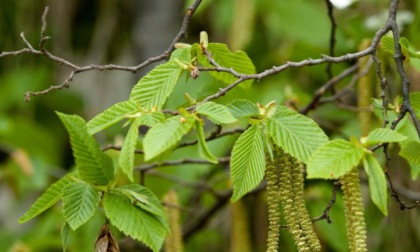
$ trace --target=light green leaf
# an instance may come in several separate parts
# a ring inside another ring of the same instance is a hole
[[[357,166],[363,156],[364,150],[361,146],[357,146],[347,141],[341,139],[337,139],[328,142],[316,150],[313,154],[309,160],[307,164],[307,178],[311,179],[315,178],[330,179],[336,179],[344,175],[351,170]]]
[[[399,142],[400,148],[400,149],[404,149],[407,144],[413,141],[412,139],[416,139],[418,138],[417,131],[413,123],[409,120],[406,118],[402,119],[398,125],[396,129],[398,132],[408,137],[407,138],[407,139],[401,142]],[[411,176],[412,180],[418,179],[417,178],[420,173],[420,163],[416,164],[408,160],[406,161],[409,163]]]
[[[393,130],[384,128],[378,128],[370,132],[364,141],[364,145],[367,146],[374,145],[382,143],[399,142],[404,141],[407,137]]]
[[[410,142],[409,142],[403,145],[401,150],[399,154],[410,162],[414,164],[420,164],[420,142],[414,141]]]
[[[133,88],[130,95],[130,100],[133,100],[139,103],[141,107],[145,108],[147,111],[155,107],[159,110],[162,108],[175,86],[178,81],[182,71],[182,67],[173,61],[169,61],[165,63],[160,65],[159,65],[149,72],[143,77],[140,80]]]
[[[239,73],[248,74],[253,74],[257,71],[251,60],[246,53],[242,51],[232,52],[229,50],[226,44],[216,43],[209,43],[207,50],[211,53],[213,58],[220,66],[228,68],[232,68]],[[211,71],[208,73],[218,80],[222,81],[229,84],[237,80],[237,78],[228,73],[215,71]],[[195,46],[197,55],[197,59],[202,66],[207,67],[214,67],[207,61],[207,56],[202,53],[200,46]],[[252,81],[246,81],[249,83]]]
[[[291,110],[284,106],[279,106],[273,116],[267,120],[267,128],[275,144],[280,147],[286,152],[290,154],[299,160],[306,163],[313,152],[321,145],[327,142],[328,138],[319,126],[311,119]]]
[[[388,198],[386,181],[384,173],[381,167],[374,156],[367,152],[363,160],[363,165],[367,174],[368,174],[369,182],[370,195],[372,200],[385,216],[387,215],[388,202]]]
[[[264,176],[266,163],[265,158],[263,139],[262,131],[259,125],[253,125],[240,135],[233,148],[231,159],[231,174],[233,186],[233,192],[232,201],[237,201],[244,195],[256,187],[262,180]]]
[[[137,184],[129,184],[116,188],[115,191],[119,191],[125,195],[130,199],[133,204],[138,206],[144,210],[154,215],[161,222],[163,226],[169,230],[169,226],[165,218],[165,212],[162,206],[160,201],[157,197],[152,191],[147,188]]]
[[[92,217],[96,210],[100,200],[100,192],[94,189],[93,187],[86,183],[78,182],[70,183],[64,187],[62,192],[63,210],[63,214],[66,220],[72,229],[75,230],[79,227],[85,223]]]
[[[160,221],[153,215],[138,206],[132,204],[130,200],[125,196],[111,192],[105,194],[103,204],[106,215],[113,225],[125,234],[130,236],[135,239],[141,241],[149,247],[155,252],[159,251],[165,238],[167,231]]]
[[[206,142],[203,128],[202,124],[198,121],[195,122],[196,132],[197,130],[198,145],[199,155],[206,160],[212,163],[217,164],[218,162],[217,158],[211,153],[208,147]]]
[[[97,185],[107,185],[114,177],[114,168],[112,159],[107,155],[102,152],[94,137],[89,134],[87,128],[85,121],[80,117],[76,115],[68,115],[57,112],[57,114],[65,126],[70,135],[70,141],[77,168],[79,172],[80,178],[89,183]]]
[[[248,100],[242,99],[237,99],[230,102],[227,106],[227,107],[230,111],[232,115],[238,119],[240,119],[246,117],[258,116],[259,114],[259,110],[257,106],[252,102]]]
[[[132,123],[126,136],[120,153],[119,160],[119,165],[122,170],[127,176],[130,180],[131,181],[133,181],[133,172],[134,160],[135,150],[139,133],[138,128],[140,125],[140,118],[135,118]]]
[[[170,57],[170,60],[173,61],[176,59],[180,61],[181,62],[185,63],[189,63],[191,60],[191,48],[176,48],[172,53]]]
[[[410,103],[416,114],[419,115],[420,113],[420,92],[412,92],[414,93],[410,93],[409,97],[410,99]]]
[[[131,100],[120,102],[110,107],[101,113],[97,115],[87,123],[88,132],[92,135],[126,118],[126,116],[138,112],[138,109],[135,102]]]
[[[66,176],[62,178],[53,184],[40,196],[26,213],[19,219],[19,223],[23,223],[31,219],[40,214],[49,208],[57,202],[61,197],[62,190],[67,184],[71,183],[70,175],[66,175]]]
[[[393,55],[395,50],[393,37],[391,36],[383,36],[381,39],[380,44],[380,48],[386,52],[387,52],[392,55]]]
[[[63,250],[63,252],[66,252],[67,244],[67,239],[70,228],[69,224],[66,221],[65,223],[62,227],[61,231],[61,235]]]
[[[161,122],[165,119],[165,117],[163,113],[158,111],[156,111],[149,113],[145,113],[140,116],[140,125],[145,125],[151,127],[152,127]]]
[[[226,106],[209,101],[210,102],[203,103],[197,106],[196,111],[198,113],[204,115],[210,119],[213,123],[218,124],[228,124],[236,122],[237,120],[230,112]]]
[[[380,99],[371,98],[371,102],[374,108],[377,109],[383,110],[383,101]],[[387,111],[388,110],[395,110],[395,106],[391,104],[388,103]]]
[[[190,116],[184,117],[180,115],[179,116],[175,116],[163,122],[156,125],[149,130],[146,135],[143,142],[146,161],[150,160],[154,158],[175,146],[181,139],[182,137],[190,131],[195,121],[194,117]]]

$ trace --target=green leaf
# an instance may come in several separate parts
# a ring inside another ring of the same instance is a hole
[[[49,208],[57,202],[61,197],[62,189],[68,184],[72,182],[70,178],[71,175],[68,174],[53,184],[40,196],[26,213],[19,219],[19,223],[23,223],[31,219],[40,214]]]
[[[133,88],[130,95],[130,100],[133,100],[139,103],[144,109],[149,110],[155,107],[159,110],[163,107],[167,99],[173,90],[180,77],[182,70],[180,65],[173,61],[167,61],[169,62],[159,65],[145,75]]]
[[[161,122],[165,119],[165,117],[163,113],[158,111],[156,111],[149,113],[145,113],[140,116],[140,125],[145,125],[151,127],[152,127]]]
[[[417,115],[420,115],[420,92],[412,92],[414,93],[410,93],[409,97],[410,99],[410,103],[412,107]]]
[[[85,223],[92,217],[96,210],[100,200],[100,192],[94,189],[93,187],[86,183],[78,182],[74,182],[69,184],[64,187],[62,192],[63,208],[63,213],[66,220],[72,229],[75,230],[79,227]]]
[[[399,142],[400,148],[400,149],[404,149],[407,144],[413,141],[412,139],[416,139],[418,138],[417,131],[414,125],[411,120],[407,119],[407,116],[406,118],[402,119],[398,125],[396,129],[398,132],[408,137],[407,138],[407,139],[401,142]],[[411,176],[412,180],[418,179],[417,178],[420,173],[420,163],[416,164],[407,160],[408,164],[409,162]]]
[[[232,52],[229,50],[226,44],[216,43],[209,43],[207,50],[211,53],[213,58],[220,66],[228,68],[233,68],[236,72],[246,74],[253,74],[257,71],[251,60],[246,53],[242,51]],[[224,72],[211,71],[208,73],[218,80],[222,81],[229,84],[237,80],[237,78],[228,73]],[[195,46],[197,55],[197,59],[199,63],[205,67],[214,67],[207,61],[207,56],[203,54],[200,46]],[[252,81],[246,81],[249,83]]]
[[[146,135],[143,142],[146,161],[150,160],[154,158],[175,146],[181,139],[182,137],[190,131],[195,121],[194,117],[190,116],[184,117],[179,115],[171,118],[163,122],[156,125],[149,130]]]
[[[306,163],[313,152],[321,145],[327,142],[328,138],[319,126],[311,119],[287,108],[283,106],[279,106],[273,116],[267,120],[267,128],[275,144],[284,149],[284,151],[290,154],[299,160]]]
[[[66,252],[67,244],[67,239],[70,228],[69,224],[66,221],[65,223],[62,227],[61,231],[61,235],[63,250],[63,252]]]
[[[218,162],[217,158],[211,153],[208,147],[206,142],[203,128],[202,124],[198,121],[195,122],[196,132],[197,130],[198,145],[199,155],[206,160],[212,163],[217,164]]]
[[[384,173],[381,167],[374,156],[368,152],[363,160],[363,165],[367,174],[368,174],[369,182],[370,195],[372,200],[385,216],[387,215],[388,203],[388,198],[386,181]]]
[[[399,142],[404,141],[407,137],[393,130],[384,128],[378,128],[370,132],[364,141],[364,145],[367,146],[374,145],[382,143]]]
[[[237,99],[230,102],[227,106],[227,107],[230,111],[232,115],[238,119],[240,119],[246,117],[258,116],[259,114],[259,110],[257,106],[252,102],[248,100],[242,99]]]
[[[253,125],[240,135],[233,148],[231,159],[231,174],[233,186],[233,192],[232,201],[237,201],[244,195],[256,187],[262,180],[264,176],[266,163],[264,150],[263,137],[260,125]]]
[[[399,154],[400,155],[406,159],[411,163],[416,164],[420,164],[420,142],[415,141],[411,141],[411,142],[406,143],[402,148]]]
[[[230,112],[226,106],[209,101],[210,102],[203,103],[197,106],[196,111],[198,113],[204,115],[210,119],[213,123],[218,124],[228,124],[236,122],[237,120]]]
[[[165,238],[167,231],[160,221],[153,215],[136,205],[132,204],[129,198],[120,194],[116,194],[111,191],[111,192],[105,194],[103,204],[106,215],[113,225],[125,234],[130,236],[135,239],[141,241],[154,251],[159,251]]]
[[[170,60],[173,61],[176,59],[180,61],[181,62],[185,63],[189,63],[191,60],[191,48],[176,48],[172,53],[170,57]]]
[[[94,137],[89,134],[87,128],[85,121],[80,117],[76,115],[68,115],[57,112],[57,113],[70,135],[70,141],[77,168],[79,172],[80,178],[89,183],[97,185],[107,185],[114,177],[114,168],[112,159],[107,155],[102,152]]]
[[[380,45],[382,50],[389,53],[389,54],[393,55],[395,50],[394,44],[394,40],[392,36],[383,36],[381,39]]]
[[[87,123],[88,132],[92,135],[118,122],[126,118],[126,116],[138,112],[138,109],[135,102],[131,100],[120,102],[110,107],[101,113],[97,115]]]
[[[138,128],[140,125],[140,118],[135,118],[132,123],[126,136],[120,153],[119,160],[119,165],[124,173],[125,173],[130,180],[131,181],[133,181],[133,172],[134,160],[135,150],[139,133]]]
[[[162,206],[160,201],[157,197],[152,191],[147,188],[137,184],[129,184],[116,188],[115,191],[119,191],[125,195],[131,200],[132,204],[136,205],[148,212],[152,214],[156,217],[162,217],[163,219],[158,218],[161,222],[163,226],[169,230],[169,226],[165,218],[165,212]]]
[[[357,146],[347,141],[341,139],[337,139],[328,142],[324,145],[317,149],[313,154],[309,160],[307,164],[307,178],[336,179],[344,175],[358,165],[360,161],[363,156],[364,150],[361,146]]]

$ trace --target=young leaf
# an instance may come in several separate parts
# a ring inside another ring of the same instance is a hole
[[[381,143],[393,142],[397,142],[404,141],[407,137],[393,130],[384,128],[378,128],[370,132],[364,141],[364,145],[367,146],[373,145]]]
[[[70,228],[69,224],[66,221],[65,223],[62,227],[61,231],[61,235],[63,250],[63,252],[66,252],[67,244],[67,239]]]
[[[212,102],[211,101],[209,102],[203,103],[197,106],[196,111],[198,113],[204,115],[210,119],[213,123],[218,124],[228,124],[236,122],[237,120],[230,112],[226,106]]]
[[[231,52],[228,48],[226,44],[216,43],[209,43],[207,50],[211,53],[214,60],[221,66],[228,68],[232,68],[239,73],[248,74],[252,74],[256,72],[255,67],[250,59],[246,53],[241,51]],[[237,78],[228,73],[215,71],[211,71],[208,73],[215,78],[219,80],[229,84],[237,80]],[[197,59],[202,66],[207,67],[214,67],[207,61],[207,56],[203,54],[200,46],[193,46],[197,51]]]
[[[405,144],[403,145],[401,150],[399,154],[400,155],[406,159],[411,163],[416,164],[420,164],[420,142],[414,141],[412,141]]]
[[[128,198],[120,194],[116,194],[111,191],[111,192],[105,194],[103,204],[106,216],[110,220],[112,224],[125,234],[130,236],[137,240],[141,241],[144,243],[154,251],[158,252],[164,240],[167,231],[160,221],[153,215],[137,206],[132,204]]]
[[[80,182],[74,182],[70,183],[64,187],[62,192],[63,208],[63,213],[66,220],[72,229],[75,230],[83,224],[85,223],[92,217],[96,210],[100,200],[100,193],[88,184]]]
[[[156,217],[163,217],[162,225],[166,228],[170,228],[165,218],[165,213],[161,204],[161,202],[154,193],[147,188],[137,184],[129,184],[116,188],[115,191],[119,191],[128,196],[133,203],[141,208],[146,211],[152,214]]]
[[[40,196],[26,213],[19,219],[19,223],[23,223],[31,219],[40,214],[49,208],[53,205],[60,199],[62,194],[62,190],[67,184],[71,183],[70,175],[67,175],[62,178],[53,184]]]
[[[311,119],[287,108],[283,106],[279,106],[273,116],[267,120],[267,128],[275,144],[284,149],[284,151],[290,154],[299,160],[306,163],[311,154],[321,145],[325,143],[328,139],[327,137],[320,127]]]
[[[381,167],[373,155],[367,152],[363,160],[363,165],[368,176],[369,180],[369,186],[371,198],[372,200],[385,216],[387,215],[388,202],[387,204],[388,197],[386,181],[384,173]]]
[[[137,113],[138,109],[135,102],[131,100],[120,102],[110,107],[101,113],[97,115],[87,123],[88,132],[92,135],[126,118],[127,115]]]
[[[401,142],[400,143],[399,141],[400,149],[404,149],[406,145],[413,141],[412,139],[416,139],[418,138],[417,131],[414,125],[411,121],[406,118],[402,119],[395,130],[404,135],[407,136],[407,139]],[[420,173],[420,163],[414,163],[408,160],[406,161],[409,163],[411,176],[412,180],[418,179],[417,178]]]
[[[420,113],[420,92],[412,92],[414,93],[410,93],[409,97],[410,99],[410,103],[416,114],[419,115]]]
[[[205,138],[204,132],[202,124],[198,121],[195,122],[196,132],[197,130],[198,145],[199,155],[206,160],[210,162],[215,164],[219,162],[218,161],[216,157],[212,154],[208,148]]]
[[[182,68],[176,62],[172,61],[167,61],[169,62],[159,65],[151,71],[144,76],[133,88],[130,95],[130,99],[139,103],[141,107],[145,108],[147,111],[155,107],[159,110],[162,108],[170,94],[173,90],[182,72]]]
[[[233,186],[233,192],[232,201],[237,201],[244,195],[256,187],[260,183],[264,176],[266,163],[265,158],[263,139],[262,131],[259,125],[253,125],[240,135],[233,148],[231,160],[231,174]]]
[[[185,48],[178,48],[173,51],[170,57],[170,60],[173,61],[176,59],[180,61],[180,62],[189,63],[191,60],[191,48],[189,47]]]
[[[190,131],[195,121],[194,117],[190,116],[184,117],[180,115],[179,116],[175,116],[163,122],[156,125],[149,130],[146,135],[143,142],[146,161],[150,160],[168,150],[176,145],[180,141],[182,137]]]
[[[135,118],[132,123],[126,136],[120,153],[119,160],[119,165],[124,173],[125,173],[130,180],[131,181],[133,181],[133,171],[134,161],[135,149],[138,137],[138,132],[139,134],[138,128],[140,125],[140,118]]]
[[[57,112],[57,114],[65,126],[70,135],[70,140],[77,168],[79,172],[80,178],[89,183],[99,185],[107,185],[114,177],[114,168],[112,159],[107,155],[102,152],[95,139],[88,132],[85,121],[80,117],[76,115],[68,115]]]
[[[337,179],[345,174],[357,166],[363,156],[364,150],[361,146],[357,146],[350,142],[341,139],[337,139],[328,142],[317,149],[312,155],[309,160],[307,164],[307,178]]]
[[[227,106],[227,107],[230,111],[232,115],[238,119],[240,119],[246,117],[258,116],[259,114],[259,110],[257,106],[252,102],[248,100],[242,99],[237,99],[230,102]]]
[[[149,127],[152,127],[161,122],[165,119],[165,117],[163,113],[158,111],[156,111],[149,113],[145,113],[140,116],[140,125],[145,125]]]

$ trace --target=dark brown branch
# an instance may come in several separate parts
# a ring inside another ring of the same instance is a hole
[[[334,85],[335,85],[348,76],[354,73],[358,70],[358,64],[356,64],[345,70],[337,76],[331,79],[315,91],[315,95],[313,96],[312,101],[299,112],[306,115],[310,110],[315,109],[318,104],[319,101],[324,94],[329,89]]]
[[[328,16],[330,20],[331,26],[330,36],[329,47],[329,52],[330,56],[335,56],[334,50],[335,48],[336,39],[335,36],[337,24],[336,23],[333,13],[334,8],[330,0],[325,0],[327,5],[328,12]],[[328,79],[331,79],[333,77],[332,70],[332,63],[329,62],[327,65],[326,71],[328,76]],[[331,88],[332,90],[334,89],[332,88]]]
[[[9,56],[13,55],[14,56],[27,53],[38,55],[44,55],[52,61],[65,66],[71,69],[69,76],[59,85],[52,85],[48,88],[44,90],[35,92],[26,92],[24,100],[29,101],[32,96],[44,95],[54,90],[58,90],[69,87],[75,75],[86,71],[97,70],[101,71],[108,70],[116,70],[127,71],[135,73],[146,66],[152,63],[164,60],[169,58],[171,53],[174,49],[174,45],[181,40],[185,36],[188,25],[192,16],[202,1],[203,0],[195,0],[193,4],[189,7],[185,16],[180,30],[168,47],[168,49],[163,53],[157,56],[146,59],[145,61],[135,66],[124,66],[111,64],[103,65],[97,65],[93,64],[85,66],[79,66],[73,63],[51,53],[45,48],[45,41],[49,39],[45,34],[47,26],[47,18],[49,7],[46,7],[42,16],[42,26],[40,34],[41,35],[40,42],[40,50],[35,50],[26,39],[23,33],[21,33],[22,40],[23,40],[27,47],[20,50],[0,53],[0,57]]]
[[[391,197],[393,197],[399,205],[401,210],[409,209],[413,209],[420,206],[420,201],[416,200],[413,204],[409,205],[402,200],[399,195],[399,194],[395,188],[393,182],[389,173],[390,164],[390,160],[391,160],[388,148],[390,146],[386,143],[383,150],[386,158],[385,170],[385,174],[389,184],[389,187],[391,191]]]
[[[326,220],[328,224],[331,224],[332,222],[330,218],[330,214],[329,214],[332,207],[336,201],[336,196],[338,191],[341,187],[341,183],[337,181],[338,182],[334,182],[334,185],[331,198],[326,208],[324,209],[323,214],[318,217],[316,217],[312,218],[312,222],[316,222],[322,220]]]
[[[195,164],[212,165],[216,165],[206,160],[196,159],[180,159],[182,160],[170,161],[166,161],[159,163],[148,164],[134,168],[135,170],[146,171],[150,170],[157,167],[170,166],[182,165],[187,164]],[[230,162],[230,157],[222,157],[218,159],[218,164],[225,164]]]

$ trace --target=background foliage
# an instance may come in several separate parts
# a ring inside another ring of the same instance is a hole
[[[118,71],[85,73],[76,77],[70,88],[32,99],[30,103],[25,103],[23,97],[25,91],[42,89],[59,82],[68,74],[67,70],[40,57],[28,55],[0,59],[0,243],[8,251],[61,251],[60,229],[63,222],[60,205],[55,207],[31,222],[19,225],[17,221],[46,187],[69,171],[74,163],[67,134],[54,111],[80,115],[87,120],[117,102],[126,100],[132,87],[145,72],[133,74]],[[40,19],[45,5],[50,5],[49,26],[47,33],[53,38],[46,46],[62,57],[81,64],[98,63],[113,63],[131,65],[163,52],[178,31],[188,2],[172,1],[22,1],[2,0],[0,4],[0,51],[11,51],[23,47],[19,33],[23,31],[29,41],[39,41]],[[329,36],[330,26],[325,1],[209,0],[203,2],[192,20],[186,42],[197,43],[199,31],[208,30],[211,42],[227,43],[232,50],[245,50],[259,72],[290,60],[301,60],[309,57],[316,58],[322,53],[329,54]],[[190,164],[179,166],[167,166],[148,172],[144,179],[145,185],[161,198],[171,188],[179,194],[184,229],[192,231],[184,235],[186,251],[227,251],[230,243],[230,209],[227,203],[229,198],[215,193],[207,188],[223,192],[229,188],[228,178],[229,173],[227,165],[205,165]],[[301,108],[309,103],[316,89],[329,80],[325,65],[291,69],[253,84],[245,83],[218,101],[224,104],[239,97],[266,104],[272,100]],[[419,246],[420,228],[417,224],[420,210],[402,211],[392,199],[389,203],[388,216],[384,218],[378,209],[370,202],[366,178],[363,185],[368,233],[368,246],[370,251],[406,251]],[[357,51],[364,38],[370,38],[385,23],[388,1],[369,0],[356,2],[349,7],[334,11],[337,27],[335,55]],[[310,114],[332,138],[337,137],[361,136],[357,114],[353,109],[358,97],[353,88],[339,104],[327,103],[319,107]],[[323,246],[332,251],[347,251],[342,201],[339,194],[337,202],[331,210],[332,225],[320,220],[315,225]],[[265,196],[262,192],[252,194],[244,199],[249,222],[247,227],[252,230],[251,243],[256,251],[264,251],[267,230]],[[166,106],[172,108],[187,103],[182,94],[187,92],[194,97],[202,97],[216,91],[222,84],[212,81],[208,73],[202,73],[196,81],[177,86]],[[414,1],[402,1],[398,15],[403,36],[420,49],[420,3]],[[92,251],[92,247],[104,218],[104,213],[96,213],[92,220],[70,235],[68,241],[69,251]],[[325,181],[310,180],[306,186],[306,200],[311,216],[317,216],[322,213],[330,198],[333,185]],[[411,179],[408,163],[393,157],[391,174],[401,191],[411,200],[419,200],[420,183]],[[208,143],[212,153],[219,157],[226,156],[238,136],[233,134]],[[99,142],[121,144],[121,139],[129,129],[117,125],[96,136]],[[400,87],[391,56],[384,55],[383,59],[390,85],[390,97],[397,97]],[[197,148],[191,146],[175,150],[167,159],[198,158]],[[147,249],[114,230],[123,251]],[[222,204],[201,227],[195,224],[201,215],[218,204]],[[285,232],[280,237],[280,243],[290,251],[294,249],[292,238]],[[406,65],[410,80],[419,79],[419,73],[414,66]],[[354,62],[333,65],[333,75],[340,73]],[[411,91],[420,91],[419,82],[412,81]],[[336,87],[341,90],[350,80],[349,76]],[[381,126],[381,118],[379,114],[372,129]],[[143,156],[135,156],[136,162],[143,163]],[[247,121],[240,121],[237,126],[245,126]],[[205,128],[206,132],[216,129]]]

